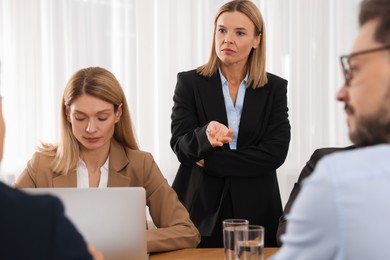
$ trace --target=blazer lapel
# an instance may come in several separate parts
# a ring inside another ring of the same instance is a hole
[[[208,121],[209,122],[213,120],[217,121],[226,125],[228,124],[226,110],[223,94],[222,87],[220,76],[218,71],[212,77],[208,78],[201,76],[199,76],[197,84],[197,88],[199,91],[203,108]]]
[[[260,125],[263,119],[264,115],[264,110],[267,105],[268,99],[269,87],[265,86],[260,88],[254,89],[250,86],[247,87],[245,94],[242,112],[240,122],[240,130],[237,142],[237,145],[244,144],[253,137],[253,131],[256,129],[261,129]]]
[[[77,187],[77,177],[76,170],[72,171],[67,173],[69,174],[63,175],[60,174],[54,177],[53,178],[53,186],[54,188],[73,187]]]
[[[112,138],[110,150],[109,164],[108,187],[126,187],[130,186],[131,181],[129,177],[123,173],[126,173],[126,167],[129,163],[129,160],[125,152],[125,148]]]

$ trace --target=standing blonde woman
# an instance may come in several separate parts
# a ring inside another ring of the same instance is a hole
[[[70,79],[64,91],[61,108],[60,123],[60,133],[58,144],[45,144],[37,151],[15,183],[15,187],[74,187],[83,188],[96,187],[100,188],[111,187],[123,187],[140,186],[145,188],[147,203],[152,218],[158,229],[147,230],[147,246],[148,252],[164,251],[197,246],[199,242],[199,233],[189,218],[188,212],[179,201],[175,192],[169,185],[154,161],[151,154],[139,150],[132,128],[128,107],[124,93],[119,83],[112,73],[102,68],[95,67],[78,70]]]
[[[252,223],[265,226],[265,246],[276,246],[276,232],[278,225],[278,220],[282,213],[282,207],[276,173],[276,169],[285,161],[290,141],[290,126],[288,118],[287,95],[287,81],[265,71],[266,37],[262,16],[255,4],[245,0],[227,2],[219,9],[215,18],[213,43],[209,61],[195,70],[179,73],[173,99],[174,103],[171,116],[172,122],[171,127],[172,133],[171,146],[181,164],[173,184],[180,199],[189,211],[191,218],[201,233],[202,237],[200,247],[222,247],[222,220],[230,218],[246,218]]]

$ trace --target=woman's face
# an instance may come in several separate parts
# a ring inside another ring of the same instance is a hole
[[[260,41],[260,35],[256,36],[255,33],[255,26],[251,20],[244,14],[235,10],[234,12],[225,12],[220,15],[217,20],[215,35],[215,50],[219,59],[221,60],[222,64],[226,65],[241,64],[245,66],[249,55],[252,48],[258,48]]]
[[[89,151],[105,148],[110,145],[110,141],[114,133],[115,123],[118,122],[122,113],[122,105],[120,105],[116,113],[114,111],[114,105],[95,97],[86,94],[77,98],[66,110],[68,120],[71,124],[73,134],[80,144],[80,148]]]

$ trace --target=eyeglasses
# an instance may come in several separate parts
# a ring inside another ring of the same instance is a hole
[[[385,50],[390,49],[390,45],[387,45],[387,46],[371,49],[353,53],[349,55],[344,55],[340,57],[340,61],[341,63],[342,69],[345,79],[345,84],[348,86],[353,77],[353,72],[350,65],[350,59],[353,57],[359,56],[365,54],[381,51]]]

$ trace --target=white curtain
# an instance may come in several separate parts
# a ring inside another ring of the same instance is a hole
[[[102,66],[113,72],[121,83],[127,96],[135,129],[141,148],[152,153],[166,178],[171,184],[179,164],[169,145],[170,135],[170,114],[173,103],[172,99],[177,72],[192,69],[206,62],[211,48],[214,16],[219,6],[227,1],[212,0],[0,0],[0,37],[1,91],[7,130],[1,177],[9,182],[22,171],[40,142],[57,142],[59,104],[63,89],[69,77],[78,69],[90,66]],[[288,94],[292,135],[289,153],[285,163],[278,171],[282,197],[285,203],[293,183],[314,149],[327,146],[345,146],[349,143],[342,105],[335,102],[335,94],[342,81],[341,71],[338,58],[342,54],[349,52],[357,30],[357,13],[359,0],[256,0],[257,4],[264,16],[267,36],[267,70],[289,80]]]

